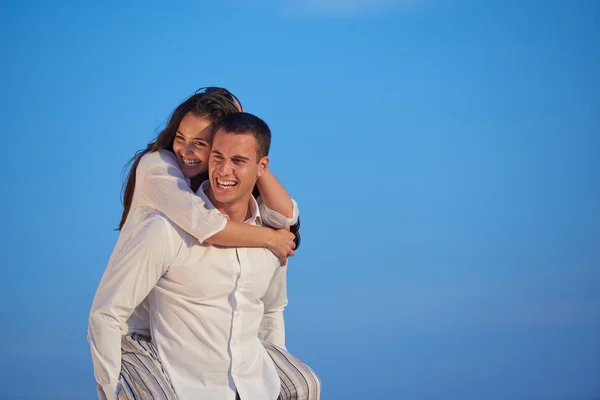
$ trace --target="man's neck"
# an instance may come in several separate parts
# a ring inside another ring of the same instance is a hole
[[[239,222],[243,222],[251,217],[251,210],[249,206],[250,196],[237,202],[230,204],[224,204],[218,201],[214,196],[211,186],[210,185],[206,191],[206,195],[213,204],[217,210],[218,210],[223,214],[228,216],[230,220]]]

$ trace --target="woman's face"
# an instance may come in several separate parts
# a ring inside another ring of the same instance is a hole
[[[208,162],[213,134],[210,121],[195,115],[190,112],[186,114],[180,123],[173,143],[173,150],[179,162],[180,167],[185,177],[192,178],[207,171],[208,167]]]

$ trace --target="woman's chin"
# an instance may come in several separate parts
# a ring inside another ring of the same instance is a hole
[[[206,173],[206,169],[201,167],[191,167],[183,165],[181,168],[182,171],[184,176],[191,179],[199,175]]]

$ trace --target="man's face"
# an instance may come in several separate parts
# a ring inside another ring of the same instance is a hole
[[[256,138],[251,134],[230,134],[220,130],[214,135],[209,161],[209,176],[211,188],[215,199],[224,205],[232,205],[238,202],[247,202],[257,180],[266,171],[268,164],[268,156],[258,159]]]

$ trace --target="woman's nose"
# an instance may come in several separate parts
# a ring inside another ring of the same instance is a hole
[[[193,144],[186,144],[183,149],[183,153],[184,155],[188,155],[193,154],[194,146]]]

